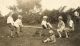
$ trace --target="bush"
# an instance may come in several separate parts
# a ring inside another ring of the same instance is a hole
[[[31,15],[27,15],[23,16],[23,23],[28,24],[40,24],[41,22],[41,15],[37,14],[33,14]]]
[[[5,17],[0,17],[0,27],[5,26],[6,25],[6,21]]]

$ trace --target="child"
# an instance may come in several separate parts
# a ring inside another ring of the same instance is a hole
[[[20,15],[18,15],[18,19],[14,22],[14,27],[15,25],[16,29],[17,36],[19,36],[20,31],[23,26],[22,23],[22,16]]]
[[[47,31],[48,30],[50,36],[45,40],[43,40],[44,43],[50,41],[56,41],[55,36],[52,30],[52,25],[48,22],[47,21],[48,17],[47,16],[43,16],[43,19],[41,24],[43,28],[44,31]]]
[[[40,35],[44,34],[44,30],[45,31],[47,31],[48,27],[52,28],[51,24],[48,22],[47,21],[48,17],[47,16],[43,16],[43,19],[41,23],[43,30],[43,31],[41,31]]]
[[[49,30],[49,34],[50,36],[42,42],[45,42],[43,43],[50,42],[55,43],[56,41],[55,35],[53,31],[54,30]]]
[[[62,20],[62,16],[59,16],[58,18],[59,20],[58,27],[57,31],[59,35],[59,37],[62,37],[61,32],[63,32],[64,28],[65,28],[65,24]]]
[[[11,31],[10,30],[11,36],[11,37],[15,37],[13,36],[14,26],[14,21],[12,17],[13,12],[10,12],[9,17],[7,19],[7,23]]]
[[[75,11],[74,14],[75,21],[78,25],[80,21],[80,19],[79,12],[77,11]]]
[[[74,23],[70,16],[68,16],[68,22],[67,20],[68,27],[66,28],[65,29],[66,38],[70,37],[68,35],[69,30],[70,31],[74,31]]]
[[[74,31],[74,23],[70,16],[69,17],[68,23],[67,21],[69,28],[70,26],[70,30]]]

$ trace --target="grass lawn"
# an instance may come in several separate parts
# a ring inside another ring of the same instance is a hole
[[[80,44],[80,33],[79,32],[75,32],[75,31],[70,34],[70,38],[66,39],[67,38],[57,38],[57,42],[55,44],[49,43],[42,43],[42,37],[36,36],[34,38],[33,34],[34,35],[36,31],[40,31],[42,29],[32,28],[28,28],[24,27],[23,29],[23,33],[20,33],[20,37],[17,37],[11,38],[7,36],[10,35],[10,32],[7,26],[4,26],[0,28],[0,46],[80,46],[79,42]],[[79,30],[79,29],[78,28],[78,30]]]

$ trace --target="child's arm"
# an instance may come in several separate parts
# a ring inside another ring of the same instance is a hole
[[[49,23],[46,24],[52,29],[52,25]]]
[[[22,21],[20,21],[20,26],[23,27]]]
[[[60,23],[58,23],[57,27],[59,30],[60,26]]]
[[[45,22],[43,20],[41,24],[42,26],[43,24],[46,29],[47,27],[47,26]]]

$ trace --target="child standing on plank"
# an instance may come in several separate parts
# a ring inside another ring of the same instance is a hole
[[[13,36],[14,26],[14,21],[12,16],[13,14],[13,12],[11,12],[10,11],[9,16],[7,19],[7,23],[11,31],[10,30],[11,36],[11,37],[15,37]]]
[[[18,37],[21,30],[22,26],[23,28],[22,20],[22,16],[20,15],[18,15],[18,19],[14,22],[14,25],[16,28],[16,30],[17,35]]]

